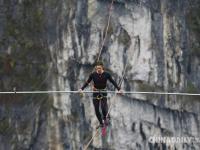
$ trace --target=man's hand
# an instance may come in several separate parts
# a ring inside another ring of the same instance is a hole
[[[92,86],[92,90],[95,91],[97,90],[94,86],[93,84]]]
[[[122,92],[124,91],[120,90],[116,92],[118,93],[116,94],[122,95],[124,93]]]
[[[84,95],[83,91],[84,90],[80,89],[78,90],[81,97],[85,96]]]

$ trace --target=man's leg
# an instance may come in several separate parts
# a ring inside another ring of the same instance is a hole
[[[97,97],[93,97],[93,102],[95,110],[96,115],[98,120],[99,120],[100,125],[104,125],[103,124],[100,111],[99,110],[99,106],[100,102],[99,104],[100,101],[95,98]]]
[[[108,112],[107,98],[105,97],[101,100],[101,109],[102,109],[103,117],[104,120],[106,120],[106,117],[110,116],[107,114]],[[107,115],[107,116],[106,115]]]

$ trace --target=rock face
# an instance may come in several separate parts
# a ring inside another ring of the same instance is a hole
[[[111,0],[62,0],[58,1],[52,0],[0,0],[0,62],[1,67],[0,74],[0,85],[1,91],[22,90],[76,90],[80,88],[92,71],[105,35]],[[120,81],[124,71],[124,79],[121,86],[123,90],[132,91],[192,92],[190,93],[199,93],[200,85],[200,59],[199,43],[200,31],[199,26],[200,0],[115,0],[112,7],[110,23],[104,45],[99,57],[104,63],[107,70],[112,74],[116,81]],[[0,94],[0,149],[12,150],[17,149],[44,150],[48,149],[55,150],[82,149],[95,133],[95,127],[98,123],[94,113],[91,94],[87,94],[83,97],[77,94],[22,94],[4,95]],[[116,96],[108,93],[109,104],[111,104],[111,126],[109,136],[105,139],[99,135],[95,137],[89,148],[94,149],[100,148],[122,150],[143,149],[141,150],[166,149],[200,149],[200,143],[154,143],[148,140],[152,137],[200,137],[200,96],[148,95],[140,94]],[[109,84],[108,89],[113,90],[113,86]]]

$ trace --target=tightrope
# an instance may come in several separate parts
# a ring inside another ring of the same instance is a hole
[[[59,93],[75,93],[73,94],[82,93],[107,93],[116,94],[119,92],[115,91],[108,91],[110,90],[106,91],[81,91],[83,92],[77,91],[69,91],[71,90],[58,91],[54,90],[56,91],[4,91],[6,92],[1,91],[0,94],[42,94]],[[200,96],[200,93],[187,93],[171,92],[150,92],[146,91],[148,92],[136,91],[122,91],[121,95],[126,94],[144,94],[161,95],[172,95],[189,96]]]

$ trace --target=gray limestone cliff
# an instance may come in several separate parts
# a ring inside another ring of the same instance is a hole
[[[11,91],[15,89],[19,91],[50,90],[76,90],[81,87],[93,69],[96,60],[105,34],[111,0],[0,0],[0,91]],[[125,73],[121,88],[126,91],[179,92],[200,93],[200,8],[200,0],[115,0],[112,7],[110,24],[100,57],[106,68],[118,83],[121,79],[123,72]],[[0,94],[0,150],[75,150],[83,148],[95,133],[95,128],[98,123],[94,113],[91,94],[86,94],[82,97],[78,94]],[[108,94],[109,106],[112,102],[110,131],[108,138],[102,138],[101,135],[96,136],[88,149],[143,150],[165,149],[182,150],[200,150],[200,143],[191,142],[175,143],[154,143],[150,141],[150,137],[200,137],[200,96],[194,96],[126,94],[116,96]],[[112,84],[108,84],[108,89],[113,90]]]

